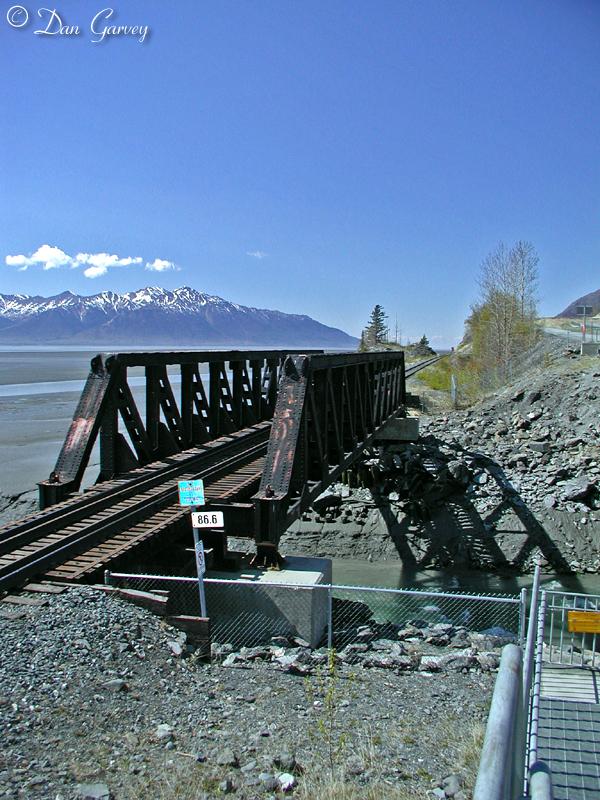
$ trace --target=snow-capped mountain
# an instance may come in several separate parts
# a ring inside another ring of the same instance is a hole
[[[147,287],[138,291],[122,294],[107,292],[90,296],[75,295],[68,291],[52,297],[0,294],[0,342],[13,344],[46,343],[135,344],[226,345],[355,347],[357,340],[340,330],[326,326],[305,315],[286,314],[278,311],[246,307],[187,287],[171,290],[155,287]]]

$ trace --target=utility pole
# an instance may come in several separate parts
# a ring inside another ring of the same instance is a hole
[[[395,321],[395,331],[394,340],[396,344],[401,345],[402,343],[402,330],[400,326],[398,324],[398,318],[396,314]]]

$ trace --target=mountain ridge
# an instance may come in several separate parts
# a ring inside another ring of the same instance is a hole
[[[308,316],[246,306],[186,286],[171,290],[150,286],[132,292],[120,293],[109,291],[87,296],[67,291],[48,297],[19,294],[0,294],[0,342],[9,344],[74,343],[112,344],[117,342],[220,345],[317,345],[335,347],[355,347],[358,340],[339,329],[324,325]]]
[[[578,316],[576,312],[576,306],[586,305],[587,306],[591,306],[593,310],[591,316],[594,316],[600,313],[600,288],[583,296],[570,303],[561,313],[557,314],[555,318],[574,318]]]

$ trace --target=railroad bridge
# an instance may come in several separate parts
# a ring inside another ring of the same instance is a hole
[[[95,580],[108,567],[142,556],[151,549],[167,558],[177,544],[189,543],[189,510],[178,506],[177,481],[203,478],[208,508],[224,511],[225,530],[202,533],[216,565],[227,566],[233,559],[227,548],[227,536],[255,538],[258,558],[271,563],[278,560],[277,547],[281,534],[327,486],[355,464],[384,428],[406,413],[406,378],[436,361],[437,356],[406,368],[402,351],[326,354],[321,351],[234,351],[126,353],[95,357],[55,467],[48,480],[39,483],[41,511],[0,528],[0,591],[18,587],[37,576],[72,582]],[[81,492],[81,487],[99,460],[99,472],[93,485]]]

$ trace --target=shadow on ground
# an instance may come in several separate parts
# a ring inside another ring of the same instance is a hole
[[[432,567],[475,567],[509,576],[523,571],[531,557],[537,554],[541,555],[549,568],[558,573],[573,574],[568,560],[543,525],[529,508],[498,463],[488,456],[461,448],[453,442],[452,447],[458,457],[468,460],[474,469],[484,470],[496,486],[501,498],[493,508],[481,514],[467,495],[455,494],[428,505],[422,519],[415,523],[414,517],[402,517],[387,503],[379,507],[379,511],[405,569],[417,571]],[[440,460],[447,459],[440,449],[449,445],[434,437],[428,437],[426,446],[429,457],[439,451]]]

